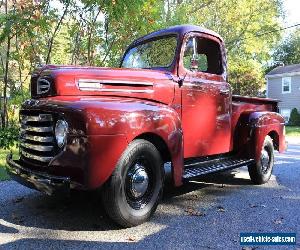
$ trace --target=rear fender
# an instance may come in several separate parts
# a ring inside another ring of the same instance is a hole
[[[239,140],[243,141],[246,151],[247,157],[255,159],[257,162],[261,156],[261,152],[264,142],[266,136],[269,135],[273,140],[274,146],[279,152],[283,152],[286,148],[284,130],[284,118],[280,114],[273,112],[248,112],[250,113],[245,113],[240,117],[244,117],[241,120],[240,129],[243,128],[243,132],[239,132],[244,136]],[[246,136],[249,139],[245,139]]]

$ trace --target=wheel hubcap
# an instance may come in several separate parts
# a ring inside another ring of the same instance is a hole
[[[270,158],[269,153],[265,150],[267,149],[263,149],[261,155],[261,163],[263,172],[266,172],[268,170],[269,166]]]
[[[137,163],[135,166],[134,170],[131,174],[130,172],[130,191],[133,197],[135,198],[139,198],[143,196],[146,192],[148,188],[149,182],[148,174],[143,166]]]

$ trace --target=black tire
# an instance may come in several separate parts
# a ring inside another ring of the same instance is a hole
[[[153,144],[143,139],[138,139],[130,143],[118,162],[112,175],[105,185],[104,185],[101,193],[103,204],[106,211],[110,218],[118,224],[124,227],[130,227],[138,225],[148,220],[155,211],[162,195],[164,176],[163,163],[159,152]]]
[[[263,184],[268,182],[272,174],[274,162],[274,149],[273,142],[270,136],[266,136],[264,142],[262,149],[262,152],[260,160],[254,164],[248,167],[248,169],[251,180],[254,184]]]

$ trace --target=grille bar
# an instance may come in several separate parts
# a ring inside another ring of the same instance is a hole
[[[21,132],[35,132],[42,133],[53,132],[53,127],[37,127],[26,125],[22,125],[21,128]]]
[[[29,115],[20,115],[20,119],[22,124],[26,124],[28,122],[52,122],[53,120],[52,115],[48,114],[41,114],[37,116]]]
[[[28,143],[21,142],[20,145],[22,147],[32,150],[43,152],[48,152],[53,150],[53,146],[50,146],[36,145]]]
[[[22,137],[23,140],[28,140],[41,143],[50,143],[54,141],[54,138],[50,136],[36,136],[25,134]]]
[[[44,157],[35,155],[22,150],[21,152],[21,156],[22,155],[27,158],[30,159],[31,159],[45,163],[46,163],[50,162],[53,157]]]
[[[53,158],[55,154],[56,150],[54,135],[54,120],[52,114],[39,113],[39,111],[21,110],[20,115],[21,128],[20,132],[20,152],[21,158],[27,163],[40,166],[45,168]]]

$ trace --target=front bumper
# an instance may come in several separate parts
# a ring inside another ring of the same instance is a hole
[[[12,160],[12,154],[9,154],[6,159],[7,163],[7,171],[11,178],[23,185],[33,189],[35,189],[49,195],[53,195],[57,194],[68,195],[70,191],[71,182],[69,177],[64,177],[49,175],[45,173],[34,171],[21,165],[19,160]]]

